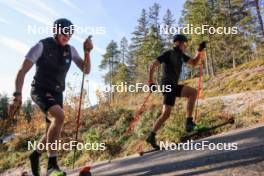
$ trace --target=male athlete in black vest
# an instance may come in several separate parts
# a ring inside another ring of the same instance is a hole
[[[147,142],[152,145],[152,147],[157,149],[160,147],[156,143],[156,139],[155,137],[156,133],[160,128],[163,123],[169,118],[172,108],[175,103],[176,97],[184,97],[188,98],[187,107],[187,112],[186,131],[189,132],[195,128],[196,124],[194,123],[192,115],[197,95],[197,90],[191,87],[178,84],[178,80],[179,80],[182,68],[184,62],[194,66],[198,64],[199,60],[204,59],[204,54],[203,50],[205,47],[205,42],[202,42],[199,47],[197,55],[194,60],[192,59],[184,53],[187,46],[187,37],[180,34],[174,35],[173,44],[173,48],[165,52],[157,58],[155,60],[153,64],[151,65],[149,73],[149,86],[154,88],[153,73],[154,75],[155,68],[162,64],[163,71],[162,76],[161,85],[171,85],[171,92],[163,92],[163,108],[162,113],[155,123],[152,130],[147,139]]]
[[[65,81],[66,75],[70,67],[72,60],[84,73],[89,74],[91,66],[90,67],[89,53],[93,46],[90,40],[85,40],[84,45],[85,58],[84,60],[80,57],[76,49],[68,44],[74,29],[73,24],[68,19],[59,19],[54,22],[54,37],[43,39],[30,49],[25,58],[24,62],[17,75],[15,83],[14,104],[21,104],[22,98],[22,90],[25,74],[31,69],[34,64],[36,64],[36,71],[32,85],[31,96],[33,100],[41,109],[46,115],[47,129],[46,133],[39,142],[44,144],[49,143],[54,143],[59,140],[60,135],[64,120],[63,103],[63,92],[65,89]],[[48,148],[48,160],[47,175],[56,172],[61,172],[57,164],[57,151],[50,148]],[[32,173],[36,176],[40,175],[39,157],[41,156],[42,151],[34,150],[30,156]]]

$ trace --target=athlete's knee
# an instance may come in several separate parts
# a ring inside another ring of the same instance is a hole
[[[192,98],[192,99],[197,97],[197,90],[194,88],[186,86],[185,85],[181,93],[181,97],[185,97],[189,99]]]
[[[56,106],[51,107],[49,111],[52,117],[52,121],[56,124],[58,125],[63,123],[65,118],[65,116],[63,110],[58,105],[54,105]]]
[[[194,88],[189,88],[188,95],[186,96],[190,99],[195,99],[197,96],[197,90]]]
[[[65,117],[64,113],[62,113],[64,112],[60,113],[56,116],[54,120],[55,120],[55,123],[59,124],[63,124]]]

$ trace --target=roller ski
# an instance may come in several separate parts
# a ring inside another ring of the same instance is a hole
[[[73,175],[73,174],[77,176],[92,176],[91,171],[91,167],[89,166],[84,166],[86,167],[74,169],[66,173],[69,175]]]
[[[209,127],[201,126],[203,125],[197,126],[199,125],[194,126],[193,131],[192,131],[188,133],[187,129],[186,128],[187,134],[181,137],[180,142],[186,142],[187,140],[196,139],[200,136],[205,134],[209,132],[211,132],[211,131],[224,126],[230,124],[234,124],[235,121],[234,118],[231,118],[219,124]],[[187,125],[186,126],[187,128]]]
[[[156,134],[152,132],[151,132],[146,140],[146,142],[152,146],[152,149],[145,151],[141,151],[140,150],[139,155],[142,156],[145,154],[150,153],[161,150],[163,149],[156,143],[156,137],[155,139]],[[201,126],[196,125],[193,121],[193,118],[189,117],[191,118],[187,118],[186,125],[186,131],[189,132],[200,129],[204,128]]]
[[[67,173],[58,169],[53,169],[47,172],[47,176],[66,176],[67,174]],[[78,176],[92,176],[91,171],[90,173],[91,167],[89,166],[85,166],[87,167],[82,168],[79,172]]]
[[[200,136],[218,128],[222,127],[229,124],[234,124],[234,118],[231,118],[221,123],[210,127],[206,127],[202,125],[198,125],[193,122],[192,118],[187,118],[186,125],[186,130],[187,134],[182,137],[181,136],[180,142],[185,142],[192,139],[196,139]],[[143,156],[145,154],[155,152],[163,149],[156,143],[155,133],[153,133],[151,132],[146,141],[146,142],[152,146],[152,149],[144,151],[140,151],[138,155]]]

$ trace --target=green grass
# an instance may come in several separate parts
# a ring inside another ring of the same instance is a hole
[[[264,75],[262,71],[255,70],[255,69],[260,68],[264,69],[264,59],[256,59],[258,60],[251,61],[241,65],[234,69],[230,69],[226,70],[221,73],[218,74],[214,77],[209,77],[208,75],[204,75],[201,84],[201,94],[203,98],[230,94],[253,90],[259,90],[264,89]],[[197,85],[197,78],[193,79],[183,81],[184,84],[196,87]]]
[[[0,173],[6,170],[6,169],[13,168],[25,163],[26,160],[29,154],[29,152],[25,152],[26,151],[22,152],[1,152],[0,155],[1,160],[0,161]]]
[[[242,71],[246,69],[249,69],[254,68],[258,66],[264,66],[264,59],[258,59],[242,64],[236,68],[231,70],[232,71]]]

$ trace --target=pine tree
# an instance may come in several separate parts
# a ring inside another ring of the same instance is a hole
[[[220,11],[224,19],[220,24],[224,26],[230,26],[228,27],[237,26],[239,29],[239,33],[235,35],[225,35],[218,41],[219,45],[215,46],[219,48],[218,52],[224,56],[221,60],[218,61],[219,65],[223,65],[223,68],[228,68],[232,66],[234,68],[239,64],[243,63],[248,56],[252,54],[252,41],[247,34],[248,30],[251,30],[252,25],[251,21],[253,17],[250,9],[250,5],[246,1],[242,0],[220,0]],[[223,46],[229,46],[224,48]]]
[[[255,37],[256,49],[255,54],[256,52],[256,58],[264,58],[264,29],[263,18],[264,18],[262,14],[264,13],[264,1],[255,0],[251,0],[252,8],[253,10],[251,11],[255,12],[255,17],[253,21],[255,21],[255,26],[256,26],[254,31],[253,32]],[[261,3],[262,1],[262,5]]]
[[[122,64],[126,64],[127,63],[128,55],[128,39],[127,41],[126,37],[123,37],[120,42],[120,52],[121,62]]]
[[[125,64],[121,63],[119,65],[118,63],[117,69],[114,75],[113,79],[113,83],[117,85],[121,84],[122,82],[125,83],[125,82],[129,83],[130,81],[129,73],[128,68]]]
[[[106,53],[103,56],[103,58],[100,65],[99,66],[100,69],[105,69],[109,68],[109,69],[105,77],[105,83],[110,83],[108,84],[112,85],[112,78],[114,74],[116,68],[120,61],[120,56],[119,58],[120,51],[118,50],[118,46],[116,42],[112,40],[108,45],[106,49]]]
[[[142,48],[143,43],[148,31],[148,20],[147,13],[145,9],[142,9],[141,15],[139,19],[138,20],[138,24],[136,27],[134,32],[132,32],[131,45],[130,43],[129,50],[129,59],[128,57],[129,72],[130,78],[134,79],[133,80],[132,82],[136,82],[137,77],[141,76],[139,74],[140,70],[139,65],[139,63],[141,59],[140,56],[141,46]]]
[[[163,18],[163,23],[164,27],[169,29],[175,25],[175,20],[174,20],[172,12],[168,9],[167,9],[166,13]],[[163,36],[164,40],[163,44],[164,42],[164,48],[167,49],[171,48],[172,46],[173,35],[170,31],[168,34],[164,34]]]
[[[214,17],[211,13],[210,15],[210,10],[208,1],[202,0],[187,0],[185,3],[184,8],[182,12],[182,19],[181,17],[179,26],[191,25],[195,28],[196,27],[200,27],[204,24],[210,25],[210,19],[214,18]],[[197,47],[200,42],[205,40],[210,42],[210,37],[204,34],[194,35],[196,34],[190,34],[188,35],[189,41],[188,53],[193,53],[193,54],[197,51]],[[206,55],[210,57],[205,57],[205,68],[206,74],[210,75],[208,74],[214,75],[213,56],[209,54]],[[191,75],[196,75],[196,73],[194,72],[197,72],[200,70],[198,68],[197,71],[190,69],[191,71]],[[210,46],[209,48],[206,50],[210,50]]]
[[[147,13],[145,9],[142,9],[141,15],[139,19],[138,20],[138,25],[136,27],[135,31],[133,32],[132,33],[131,43],[130,50],[136,54],[137,50],[139,49],[142,44],[145,37],[147,33],[148,29]]]
[[[103,58],[100,65],[98,66],[102,69],[107,69],[107,66],[109,69],[104,77],[105,83],[110,85],[110,89],[114,83],[114,75],[116,74],[118,66],[120,62],[120,51],[118,50],[118,46],[116,42],[112,40],[108,45],[106,49],[106,53],[103,56]],[[109,97],[110,101],[112,101],[114,97],[111,91],[110,91],[108,99]]]
[[[0,93],[0,120],[3,120],[8,118],[8,105],[9,97],[8,99],[7,95],[1,95]]]
[[[182,22],[185,24],[193,24],[193,27],[204,25],[208,25],[214,27],[214,28],[223,27],[229,28],[233,27],[237,27],[239,29],[239,33],[234,35],[232,34],[212,34],[206,33],[201,35],[197,35],[193,34],[190,35],[192,48],[196,48],[201,40],[208,40],[207,56],[209,56],[206,60],[206,74],[214,75],[216,71],[227,68],[234,67],[239,64],[245,61],[249,56],[252,52],[251,51],[252,41],[248,39],[247,35],[248,31],[252,30],[252,22],[250,26],[250,22],[252,18],[251,10],[249,10],[248,5],[244,0],[211,0],[207,1],[203,0],[188,0],[185,4],[183,14]]]
[[[160,37],[158,29],[154,26],[152,26],[149,31],[149,32],[146,36],[142,46],[139,52],[140,60],[140,68],[139,72],[141,76],[140,76],[139,80],[142,81],[146,81],[147,79],[147,74],[149,69],[149,65],[153,62],[153,60],[157,57],[162,53],[164,49],[163,48],[161,36]],[[160,75],[159,70],[158,72],[158,78]]]
[[[155,27],[157,30],[159,27],[159,12],[161,7],[158,3],[154,3],[153,6],[152,5],[149,9],[149,24],[150,26],[148,27]]]
[[[259,0],[255,0],[256,13],[258,18],[259,28],[260,28],[260,32],[263,38],[261,39],[264,39],[264,28],[263,19],[260,8],[260,1]]]

